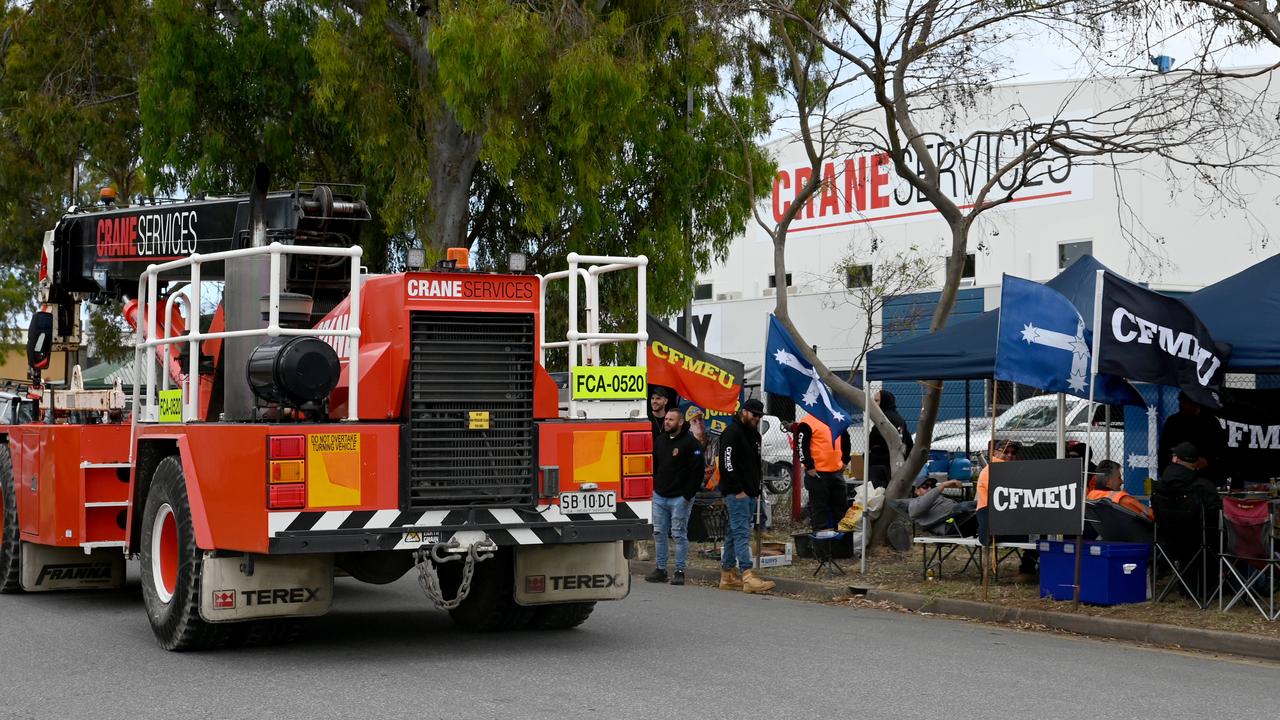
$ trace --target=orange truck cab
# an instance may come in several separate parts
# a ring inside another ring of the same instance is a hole
[[[362,269],[358,230],[369,217],[358,188],[322,184],[267,194],[262,176],[250,196],[128,207],[104,206],[70,212],[45,236],[38,312],[27,339],[33,412],[0,426],[0,592],[89,589],[122,585],[126,559],[138,560],[148,620],[161,646],[176,650],[213,647],[287,627],[290,619],[326,613],[333,601],[334,575],[382,585],[416,571],[430,600],[463,625],[480,629],[567,628],[582,623],[596,602],[628,595],[630,542],[649,537],[652,435],[645,414],[645,258],[569,256],[569,269],[545,276],[473,272],[463,250],[431,269],[372,276]],[[136,337],[132,387],[85,388],[80,380],[80,304],[104,298],[121,298]],[[635,272],[635,331],[602,332],[598,304],[600,278]],[[568,281],[568,334],[564,341],[546,342],[544,305],[550,283]],[[56,352],[66,353],[72,376],[64,388],[42,382],[41,371]],[[635,346],[638,366],[613,367],[600,363],[602,345]],[[566,354],[570,387],[563,393],[546,368],[547,356]]]

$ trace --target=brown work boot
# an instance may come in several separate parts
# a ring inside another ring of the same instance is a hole
[[[741,584],[743,590],[748,593],[757,593],[766,592],[771,590],[777,585],[772,581],[763,579],[758,576],[754,570],[748,570],[743,573]]]
[[[719,589],[724,590],[739,590],[743,589],[743,580],[736,568],[729,570],[722,570],[721,577],[719,585]]]

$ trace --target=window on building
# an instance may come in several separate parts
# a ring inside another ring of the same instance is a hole
[[[961,276],[962,281],[967,280],[972,281],[976,276],[976,257],[974,253],[970,253],[965,256],[964,264]],[[947,272],[949,273],[951,268],[951,263],[949,255],[946,261]]]
[[[694,300],[710,300],[713,296],[713,285],[709,283],[695,285]]]
[[[853,265],[846,268],[846,284],[847,288],[857,288],[870,287],[872,284],[873,273],[871,264]]]
[[[1058,270],[1064,269],[1073,263],[1082,256],[1092,253],[1092,244],[1091,240],[1066,242],[1058,244]]]
[[[777,288],[776,278],[776,274],[770,274],[768,280],[768,288]],[[792,273],[786,273],[786,286],[790,288],[793,284],[792,279]]]

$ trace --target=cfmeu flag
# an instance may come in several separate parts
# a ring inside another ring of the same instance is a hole
[[[1089,396],[1092,334],[1086,329],[1083,318],[1068,298],[1055,290],[1042,284],[1006,274],[1002,281],[999,330],[993,377],[1052,392],[1061,392],[1085,398]],[[1094,396],[1099,403],[1140,405],[1144,404],[1139,394],[1124,379],[1100,374]]]
[[[737,410],[744,372],[743,364],[703,352],[650,314],[647,319],[648,345],[647,376],[649,385],[662,385],[672,388],[682,397],[704,408],[731,413]]]
[[[826,384],[821,381],[815,368],[805,360],[791,336],[775,317],[771,315],[764,364],[764,392],[788,396],[808,413],[824,423],[831,429],[833,439],[839,438],[842,432],[850,425],[852,413],[845,408]]]
[[[1214,342],[1207,329],[1190,308],[1181,301],[1141,287],[1107,272],[1102,279],[1101,298],[1101,335],[1099,345],[1099,369],[1135,380],[1178,387],[1200,405],[1213,409],[1221,408],[1219,393],[1230,351],[1229,347]]]

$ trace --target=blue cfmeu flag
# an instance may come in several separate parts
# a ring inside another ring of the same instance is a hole
[[[821,381],[815,368],[804,359],[798,347],[776,317],[771,314],[764,365],[764,388],[765,392],[789,397],[808,413],[829,426],[834,443],[851,423],[852,413],[844,407],[826,384]]]
[[[1059,392],[1085,398],[1089,396],[1092,333],[1086,329],[1083,317],[1067,297],[1046,285],[1005,274],[1002,282],[999,329],[994,372],[995,379],[1010,381],[1051,392]],[[1098,403],[1143,405],[1141,397],[1127,381],[1110,375],[1099,375],[1094,397]]]

